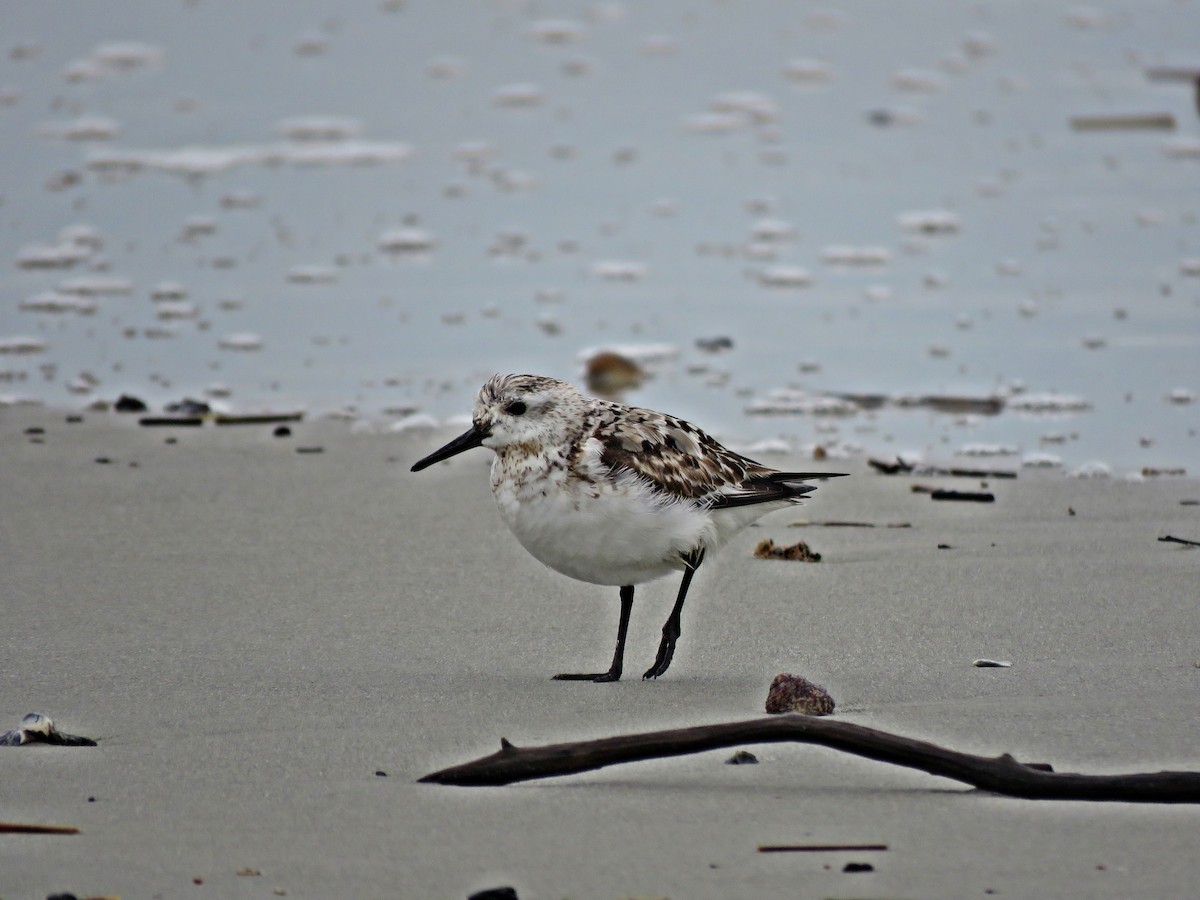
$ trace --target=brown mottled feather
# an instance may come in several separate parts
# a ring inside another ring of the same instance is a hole
[[[667,494],[717,508],[799,498],[816,487],[795,483],[806,477],[817,477],[808,473],[781,473],[726,448],[705,432],[683,420],[650,410],[601,402],[596,402],[592,434],[603,444],[600,461],[612,471],[626,470],[634,473]]]

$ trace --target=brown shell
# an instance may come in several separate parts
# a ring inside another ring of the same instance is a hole
[[[822,687],[801,676],[781,672],[772,682],[765,705],[766,713],[799,713],[816,716],[828,715],[833,713],[835,706],[834,698]]]

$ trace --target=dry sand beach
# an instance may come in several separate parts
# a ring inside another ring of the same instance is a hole
[[[841,718],[983,754],[1003,753],[1094,773],[1200,768],[1196,605],[1200,552],[1155,540],[1167,534],[1200,540],[1200,484],[1191,479],[1074,479],[1050,472],[991,482],[995,504],[939,503],[910,490],[914,478],[879,476],[859,461],[838,460],[854,477],[824,484],[803,508],[774,514],[742,534],[696,577],[674,668],[659,682],[553,683],[551,673],[608,660],[617,605],[614,591],[565,580],[532,561],[501,525],[488,494],[484,450],[413,476],[407,467],[449,434],[355,435],[341,422],[302,422],[284,439],[264,427],[151,430],[114,414],[87,414],[77,424],[50,410],[0,410],[0,604],[3,608],[0,731],[36,709],[66,730],[99,738],[98,748],[0,748],[0,821],[79,826],[80,834],[0,836],[0,898],[38,898],[59,892],[126,897],[456,897],[503,884],[530,898],[999,897],[1195,897],[1200,810],[1190,807],[1019,801],[810,746],[756,746],[760,765],[725,766],[722,751],[501,788],[454,788],[414,783],[422,774],[494,751],[501,736],[530,744],[754,717],[776,672],[799,672],[829,687]],[[627,658],[633,672],[651,657],[675,587],[669,578],[638,591]],[[819,565],[754,560],[750,549],[764,536],[786,544],[802,538],[825,556]],[[886,852],[761,854],[759,844],[887,844]],[[788,527],[796,519],[909,523],[909,528]],[[977,656],[1012,660],[1009,669],[973,668]],[[916,479],[971,490],[978,481]],[[870,862],[873,872],[844,873],[846,862]]]

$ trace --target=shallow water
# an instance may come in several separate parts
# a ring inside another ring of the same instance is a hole
[[[73,407],[128,391],[157,404],[224,385],[235,408],[302,405],[311,410],[418,408],[439,418],[467,412],[475,387],[492,371],[531,371],[578,379],[584,349],[666,344],[678,350],[629,401],[677,412],[741,445],[778,437],[791,447],[948,457],[969,444],[1060,456],[1068,469],[1094,458],[1122,468],[1187,465],[1197,459],[1200,403],[1168,401],[1175,388],[1200,394],[1200,277],[1187,271],[1200,252],[1194,147],[1199,130],[1192,85],[1148,80],[1145,65],[1196,61],[1191,40],[1200,19],[1195,3],[1148,2],[1122,9],[1010,0],[957,6],[922,0],[823,12],[781,3],[559,3],[496,2],[463,7],[433,2],[114,3],[19,5],[7,10],[1,78],[0,343],[24,334],[46,343],[42,353],[0,353],[0,394]],[[846,416],[747,416],[745,408],[785,386],[809,391],[986,396],[1052,392],[1089,401],[1091,411],[1061,416],[964,416],[892,407]],[[28,299],[98,273],[127,280],[129,293],[96,295],[94,313],[21,311]],[[1071,115],[1171,112],[1175,131],[1071,131]],[[901,227],[903,214],[947,210],[958,228],[930,236]],[[428,251],[386,252],[379,239],[400,228],[422,229],[434,242]],[[771,264],[806,269],[811,286],[764,287],[759,276]],[[884,249],[883,265],[831,265],[828,250],[843,247]],[[50,246],[80,259],[57,268],[26,267],[32,248]],[[819,60],[825,80],[799,82],[785,74],[792,60]],[[165,281],[183,286],[185,306],[173,310],[150,296]],[[727,335],[734,349],[709,356],[694,340]],[[230,335],[261,337],[259,350],[223,349]],[[96,240],[59,240],[62,228],[88,224]],[[611,262],[628,263],[626,280],[603,276]]]

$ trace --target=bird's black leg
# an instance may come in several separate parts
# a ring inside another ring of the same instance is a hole
[[[628,585],[620,587],[620,597],[621,605],[617,641],[611,666],[608,672],[602,673],[564,673],[553,676],[553,680],[583,680],[597,682],[614,682],[620,679],[623,668],[623,658],[634,593],[634,585]]]
[[[666,672],[672,660],[676,642],[681,634],[681,611],[693,576],[703,559],[704,553],[703,549],[696,549],[683,557],[686,566],[675,604],[662,630],[662,638],[655,662],[643,675],[644,679],[657,678]]]

